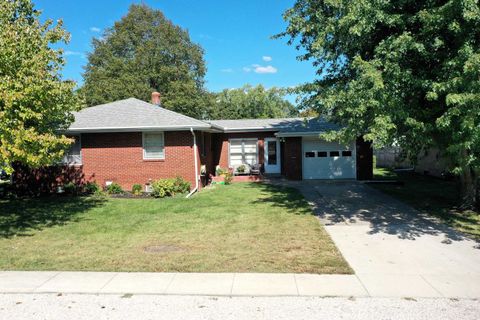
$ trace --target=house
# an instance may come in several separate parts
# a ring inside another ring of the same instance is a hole
[[[322,141],[318,137],[320,133],[339,128],[334,124],[318,119],[308,119],[300,118],[202,121],[160,107],[159,93],[152,93],[152,103],[131,98],[84,109],[74,114],[75,120],[64,134],[75,137],[75,143],[64,159],[69,166],[81,171],[85,181],[95,181],[101,185],[117,182],[126,190],[130,190],[133,184],[141,184],[146,187],[154,179],[180,176],[191,182],[192,187],[201,187],[201,175],[215,175],[215,167],[229,168],[244,163],[261,165],[265,174],[282,175],[291,180],[312,179],[372,179],[372,150],[369,144],[360,139],[345,146],[338,143]]]

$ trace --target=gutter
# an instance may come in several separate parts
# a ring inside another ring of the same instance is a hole
[[[185,197],[188,198],[193,194],[198,191],[198,186],[199,188],[198,181],[198,165],[197,150],[196,137],[192,126],[190,129],[191,134],[192,132],[193,140],[193,150],[194,156],[195,180],[195,188]]]

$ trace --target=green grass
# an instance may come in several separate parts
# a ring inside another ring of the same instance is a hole
[[[383,184],[372,184],[371,186],[379,190],[407,203],[422,212],[435,216],[439,218],[454,228],[477,239],[480,239],[480,213],[469,210],[461,210],[458,205],[458,192],[456,183],[453,181],[447,181],[432,177],[406,172],[396,173],[391,170],[383,168],[375,168],[374,173],[375,179],[387,180],[394,179],[403,182],[403,185]]]
[[[53,198],[0,201],[0,270],[74,270],[129,271],[230,272],[298,272],[321,273],[351,273],[351,270],[301,195],[294,189],[286,189],[264,184],[245,183],[226,186],[218,186],[203,191],[190,199],[181,198],[159,199],[116,199],[98,200],[91,198]]]

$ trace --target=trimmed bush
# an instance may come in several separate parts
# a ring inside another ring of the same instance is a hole
[[[187,193],[190,189],[190,183],[179,176],[175,178],[163,179],[157,180],[152,183],[152,187],[153,191],[152,191],[151,195],[158,198],[161,198],[169,196],[173,196],[177,194]]]
[[[73,182],[69,182],[64,185],[64,189],[65,193],[70,195],[74,195],[76,194],[78,190],[78,186],[74,183]]]
[[[87,182],[84,187],[84,192],[88,194],[94,194],[100,191],[101,191],[101,189],[99,185],[95,182]]]
[[[119,194],[123,193],[123,191],[121,187],[118,183],[113,182],[113,183],[107,186],[106,188],[106,192],[109,194]]]
[[[140,195],[142,192],[142,185],[140,184],[134,184],[132,187],[132,194],[136,195]]]

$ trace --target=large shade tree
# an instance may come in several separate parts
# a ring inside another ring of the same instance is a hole
[[[128,13],[111,27],[105,31],[102,37],[93,39],[93,52],[89,54],[84,76],[85,83],[82,90],[88,106],[96,105],[130,97],[135,97],[149,102],[153,90],[162,93],[162,106],[190,116],[204,118],[207,106],[206,94],[204,87],[204,77],[206,70],[203,54],[203,49],[198,45],[192,42],[187,31],[175,25],[165,17],[161,11],[153,9],[143,4],[139,5],[135,4],[130,6]]]
[[[297,116],[298,112],[294,106],[285,98],[287,90],[275,87],[267,89],[261,85],[254,86],[247,85],[236,89],[226,89],[221,92],[213,94],[213,98],[212,107],[209,113],[211,119],[244,119],[267,118],[279,118]]]
[[[302,106],[316,109],[320,114],[346,126],[339,133],[326,136],[330,138],[350,139],[360,134],[377,146],[400,145],[410,159],[415,160],[420,150],[437,145],[451,161],[452,170],[460,176],[464,206],[471,206],[476,200],[478,205],[480,157],[480,8],[478,0],[299,0],[283,15],[289,26],[279,37],[287,37],[290,43],[302,51],[300,59],[311,60],[317,69],[318,79],[301,87],[301,91],[304,95]]]
[[[56,25],[49,19],[43,23],[39,20],[40,12],[36,10],[30,0],[13,0],[9,1],[0,1],[0,167],[8,172],[12,172],[12,164],[18,162],[31,167],[37,167],[51,164],[62,156],[64,150],[72,141],[62,135],[58,134],[58,130],[65,129],[72,120],[71,112],[75,110],[79,104],[74,91],[75,83],[61,80],[60,72],[65,62],[63,58],[61,49],[55,49],[52,45],[68,41],[69,37],[62,27],[62,22],[58,21]]]

